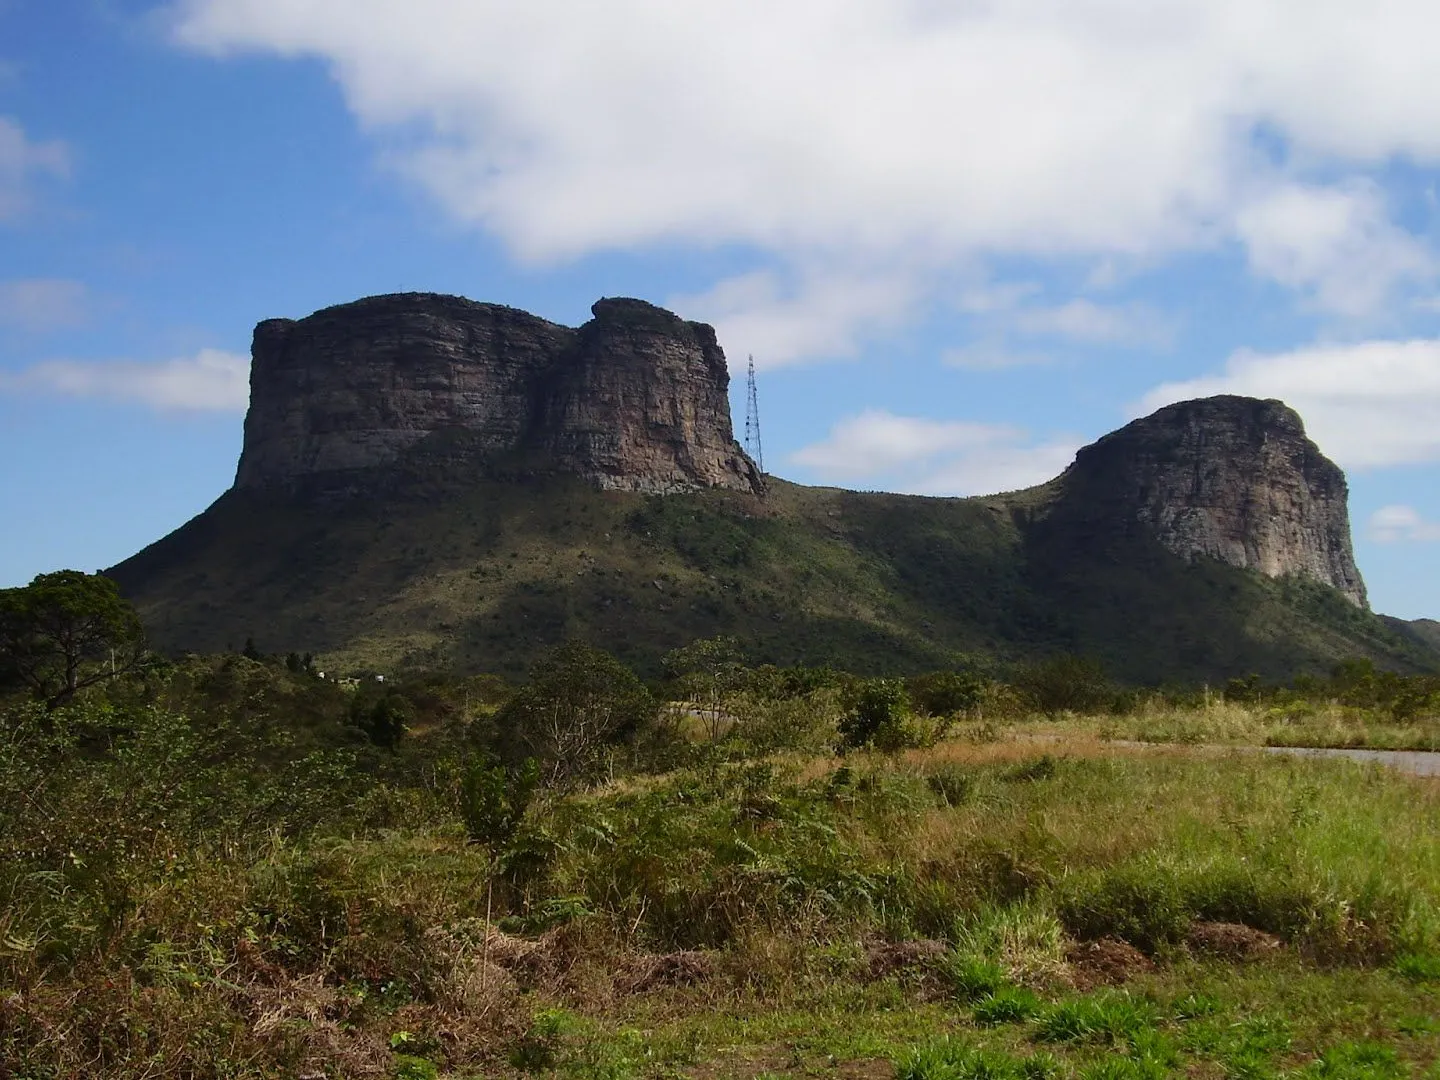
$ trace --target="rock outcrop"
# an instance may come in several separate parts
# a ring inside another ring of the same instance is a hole
[[[1171,551],[1187,559],[1205,556],[1273,577],[1297,575],[1332,586],[1360,607],[1367,605],[1365,586],[1353,559],[1344,473],[1307,438],[1300,417],[1281,401],[1219,396],[1170,405],[1085,447],[1059,481],[1062,513],[1094,530],[1144,530]]]
[[[728,401],[728,372],[713,330],[639,300],[601,300],[593,307],[594,319],[576,331],[512,308],[431,294],[377,296],[320,311],[302,320],[268,319],[256,327],[252,348],[251,399],[235,486],[239,490],[345,495],[373,489],[386,475],[417,456],[455,474],[480,477],[569,472],[604,488],[662,493],[713,487],[758,492],[763,480],[733,438]]]

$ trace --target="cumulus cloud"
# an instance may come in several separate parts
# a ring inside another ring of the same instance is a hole
[[[1346,467],[1359,468],[1440,461],[1440,339],[1398,341],[1380,340],[1348,344],[1321,344],[1271,355],[1245,351],[1234,354],[1219,374],[1163,385],[1146,394],[1138,406],[1142,413],[1184,399],[1227,393],[1283,400],[1300,413],[1311,436],[1325,452]]]
[[[0,326],[36,332],[62,328],[83,323],[89,315],[89,295],[86,286],[81,282],[63,279],[23,279],[0,282]]]
[[[1165,345],[1172,339],[1173,331],[1167,320],[1153,309],[1144,304],[1104,305],[1080,297],[1055,306],[1020,307],[1010,316],[1009,325],[1014,331],[1023,335],[1062,338],[1089,343]]]
[[[213,349],[203,349],[193,356],[156,362],[47,360],[17,372],[0,372],[0,392],[38,394],[137,403],[163,411],[243,412],[248,404],[249,357]]]
[[[1436,260],[1420,242],[1391,223],[1381,191],[1373,183],[1355,181],[1343,187],[1326,188],[1296,184],[1280,185],[1243,206],[1237,217],[1237,231],[1247,248],[1251,268],[1259,274],[1308,294],[1320,308],[1342,315],[1363,316],[1379,310],[1397,287],[1409,281],[1423,281],[1434,276]]]
[[[790,463],[808,471],[820,481],[883,487],[888,490],[937,495],[984,494],[1030,486],[1054,477],[1070,463],[1078,444],[1063,440],[1035,443],[1024,430],[1008,426],[901,416],[882,410],[869,410],[836,423],[825,440],[798,450],[789,457]]]
[[[1421,270],[1429,255],[1394,224],[1362,178],[1397,153],[1425,162],[1440,158],[1440,69],[1433,61],[1435,18],[1432,0],[1383,0],[1356,16],[1353,5],[1327,0],[1039,0],[939,4],[931,0],[737,0],[712,6],[657,0],[408,0],[176,0],[175,37],[186,46],[216,53],[253,49],[326,62],[360,122],[383,141],[387,157],[459,218],[500,236],[522,259],[553,260],[646,245],[747,246],[787,267],[831,261],[926,268],[993,256],[1074,257],[1131,265],[1238,240],[1250,251],[1252,268],[1343,312],[1358,311]],[[1254,149],[1261,129],[1284,143],[1280,163]],[[808,350],[833,348],[825,335],[785,331]],[[772,327],[774,300],[759,291],[753,317]],[[1341,264],[1349,256],[1370,269],[1352,274]],[[1064,317],[1095,328],[1080,308]]]
[[[0,116],[0,221],[16,219],[31,207],[34,182],[43,176],[63,177],[69,174],[70,154],[64,143],[57,141],[33,142],[21,126],[11,118]]]
[[[1440,523],[1426,521],[1417,509],[1409,505],[1395,504],[1383,507],[1373,513],[1369,520],[1367,531],[1369,538],[1379,543],[1416,542],[1431,542],[1440,541]]]
[[[704,293],[670,297],[667,305],[683,315],[715,324],[722,345],[754,354],[757,368],[773,368],[818,356],[835,357],[854,354],[865,335],[901,322],[919,301],[920,287],[908,274],[882,275],[861,272],[813,271],[790,281],[775,271],[763,270],[726,279]]]

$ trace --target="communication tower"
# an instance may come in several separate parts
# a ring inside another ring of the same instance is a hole
[[[765,472],[764,465],[763,448],[761,440],[757,392],[753,354],[748,360],[746,421],[745,426],[744,449],[756,464],[762,474]]]

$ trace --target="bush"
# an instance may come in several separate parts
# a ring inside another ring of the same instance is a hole
[[[517,767],[510,767],[480,759],[471,764],[462,778],[460,793],[460,815],[470,839],[495,849],[502,848],[512,840],[531,802],[540,778],[539,764],[530,757]]]
[[[903,681],[898,679],[876,678],[862,681],[847,695],[846,710],[838,725],[843,749],[873,748],[893,751],[912,745],[913,735],[909,723],[911,719],[907,690]]]
[[[975,787],[974,778],[968,770],[953,764],[945,764],[926,775],[926,784],[942,804],[950,808],[958,807],[968,802],[973,795]]]
[[[1114,689],[1098,660],[1063,654],[1027,666],[1018,673],[1015,682],[1039,711],[1051,716],[1064,712],[1094,712],[1106,707],[1114,696]]]

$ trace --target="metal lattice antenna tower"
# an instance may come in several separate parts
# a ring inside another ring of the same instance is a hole
[[[744,443],[744,450],[755,462],[761,473],[765,472],[764,465],[763,448],[761,440],[757,392],[753,354],[748,358],[747,391],[747,402]]]

